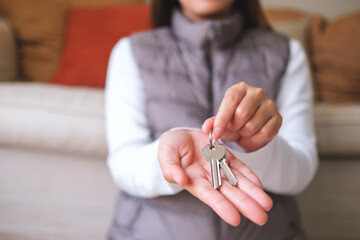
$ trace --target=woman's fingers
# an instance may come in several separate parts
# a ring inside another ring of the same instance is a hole
[[[231,185],[228,181],[224,181],[223,185],[220,187],[220,191],[238,210],[238,211],[250,220],[259,225],[262,225],[266,223],[268,218],[267,214],[264,210],[263,207],[258,204],[252,197],[248,195],[240,189],[236,187]]]
[[[232,119],[239,104],[242,100],[246,94],[246,90],[247,84],[245,83],[242,83],[234,85],[227,90],[223,99],[221,103],[218,111],[214,121],[214,125],[213,127],[214,129],[213,136],[216,140],[217,139],[221,138],[225,130]]]
[[[246,137],[251,136],[258,132],[265,124],[269,119],[271,116],[271,109],[270,109],[264,105],[261,105],[251,117],[251,118],[246,121],[245,124],[241,125],[242,126],[238,125],[237,127],[241,127],[236,129],[241,136]]]
[[[213,127],[215,119],[215,117],[208,118],[210,119],[205,120],[202,126],[202,131],[207,134],[209,134],[209,132]],[[226,130],[223,135],[223,138],[230,141],[238,141],[239,139],[239,133],[237,132],[231,132]]]
[[[235,132],[243,136],[249,136],[256,133],[272,115],[278,114],[276,106],[271,100],[267,98],[265,92],[260,88],[255,88],[250,86],[243,82],[231,87],[227,90],[218,110],[217,114],[214,118],[210,118],[205,121],[203,125],[203,131],[208,133],[210,129],[213,129],[213,135],[214,139],[218,139],[222,137],[224,133]]]
[[[239,104],[229,125],[228,124],[228,129],[231,131],[236,132],[248,123],[249,123],[249,120],[253,118],[257,114],[260,107],[261,107],[265,97],[265,94],[263,90],[258,88],[253,88],[255,89],[247,90],[246,95]]]
[[[245,216],[250,220],[259,225],[264,225],[267,221],[268,217],[265,211],[269,211],[273,207],[273,202],[271,198],[265,193],[260,182],[259,178],[255,175],[253,171],[240,161],[230,156],[231,161],[228,161],[229,166],[238,181],[236,186],[232,186],[227,180],[223,180],[223,184],[220,188],[220,192],[237,208],[239,212]]]
[[[254,151],[264,146],[274,138],[277,134],[281,126],[282,122],[282,118],[280,115],[275,117],[271,117],[259,131],[253,135],[248,137],[243,137],[238,140],[238,144],[248,151],[250,151],[248,152]]]
[[[270,210],[272,206],[272,199],[264,192],[260,186],[249,180],[246,176],[251,176],[251,170],[243,168],[237,169],[232,168],[232,170],[238,180],[238,186],[232,186],[227,180],[223,179],[221,187],[217,190],[213,188],[208,178],[204,177],[196,177],[194,178],[190,177],[188,183],[184,188],[209,206],[226,222],[234,226],[238,225],[240,222],[240,213],[242,214],[255,223],[259,225],[265,224],[268,218],[266,211]],[[238,165],[242,166],[243,164]]]
[[[252,170],[239,160],[234,157],[231,153],[228,153],[227,162],[230,168],[237,179],[238,180],[237,187],[257,202],[265,211],[269,211],[273,205],[272,199],[263,191],[263,187],[260,180]]]
[[[213,209],[224,221],[233,226],[239,225],[240,221],[240,215],[236,207],[225,197],[218,190],[214,189],[208,179],[202,178],[196,178],[191,180],[187,186],[184,188],[189,191],[193,195],[198,198],[203,202]]]
[[[213,129],[215,118],[216,117],[212,117],[207,119],[206,119],[203,124],[202,127],[202,131],[207,134],[208,134],[211,129]]]
[[[227,156],[227,162],[230,168],[236,169],[238,171],[249,179],[249,180],[260,188],[263,189],[263,186],[260,180],[256,174],[240,160],[235,158],[231,153],[231,152],[228,151]]]
[[[262,188],[255,184],[251,181],[246,176],[242,174],[238,171],[234,169],[234,174],[238,181],[237,187],[250,197],[260,205],[265,211],[269,211],[272,208],[273,204],[272,199],[266,194]]]

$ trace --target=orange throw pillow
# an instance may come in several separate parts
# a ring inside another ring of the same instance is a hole
[[[350,14],[332,22],[327,22],[320,18],[313,19],[312,40],[312,59],[315,83],[321,100],[332,103],[349,102],[360,102],[360,10],[355,13]]]
[[[83,86],[101,88],[105,86],[106,73],[108,60],[113,47],[119,39],[137,31],[150,29],[150,13],[148,4],[137,4],[139,5],[87,8],[78,8],[68,9],[65,38],[63,53],[61,57],[59,69],[57,73],[53,78],[52,83],[75,86]]]

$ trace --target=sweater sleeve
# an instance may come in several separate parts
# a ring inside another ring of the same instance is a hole
[[[157,153],[159,140],[151,141],[150,134],[145,114],[145,94],[139,70],[134,58],[129,38],[122,38],[113,49],[109,60],[105,92],[105,103],[106,131],[108,147],[108,157],[107,162],[114,181],[119,188],[124,191],[135,196],[148,198],[157,196],[174,194],[182,190],[180,186],[169,183],[164,179],[157,158]]]
[[[299,42],[295,40],[290,40],[290,57],[286,71],[282,79],[282,84],[276,101],[279,111],[283,118],[283,123],[278,135],[264,147],[254,152],[246,153],[235,143],[231,142],[224,142],[233,154],[253,170],[261,180],[265,189],[275,193],[292,195],[297,194],[306,188],[311,181],[315,173],[318,166],[318,161],[313,116],[313,108],[312,85],[310,72],[305,54]]]

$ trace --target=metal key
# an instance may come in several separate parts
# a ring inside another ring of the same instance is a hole
[[[202,156],[209,161],[210,161],[211,168],[212,184],[214,188],[215,189],[217,189],[220,185],[221,187],[220,165],[220,160],[222,160],[226,154],[226,150],[224,146],[223,145],[215,144],[207,144],[202,150]]]
[[[210,129],[209,136],[210,144],[206,145],[202,150],[202,156],[209,161],[210,161],[211,167],[212,183],[214,188],[217,189],[220,185],[221,187],[221,179],[219,166],[223,170],[230,183],[234,186],[238,185],[237,184],[237,180],[236,178],[230,169],[226,162],[226,158],[227,154],[226,148],[222,145],[218,144],[213,144],[212,136],[212,132]]]
[[[230,183],[234,186],[238,185],[237,184],[237,180],[236,178],[230,169],[226,162],[226,156],[218,162],[221,164],[219,164],[221,168],[225,174]]]
[[[237,182],[237,180],[236,178],[230,169],[226,161],[227,152],[226,151],[224,157],[220,160],[219,161],[220,166],[223,171],[225,174],[230,183],[234,186],[236,186]]]

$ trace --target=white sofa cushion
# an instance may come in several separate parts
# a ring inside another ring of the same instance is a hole
[[[104,89],[95,89],[75,87],[68,87],[64,86],[40,83],[0,83],[0,146],[22,147],[40,149],[65,153],[90,154],[100,156],[105,156],[107,152],[105,133],[104,115],[103,111],[104,107]]]

